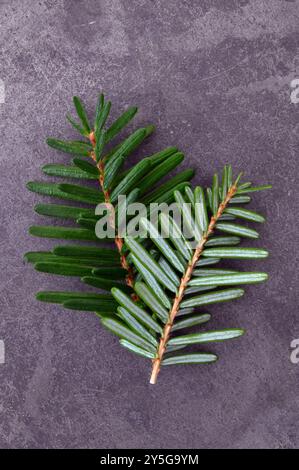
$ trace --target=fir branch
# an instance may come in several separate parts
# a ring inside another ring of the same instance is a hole
[[[84,106],[78,97],[73,98],[79,122],[68,116],[68,121],[86,139],[65,141],[51,138],[46,142],[54,149],[74,155],[73,165],[50,164],[43,167],[43,172],[48,175],[63,178],[75,178],[98,181],[98,188],[70,183],[29,182],[27,186],[31,191],[51,197],[88,204],[88,208],[56,204],[36,204],[35,209],[39,215],[75,221],[76,227],[34,225],[29,230],[33,236],[79,241],[98,241],[97,246],[58,245],[50,252],[37,251],[26,253],[25,258],[32,263],[37,271],[67,276],[79,276],[83,283],[112,293],[110,294],[47,291],[36,294],[40,301],[60,304],[69,309],[96,312],[104,326],[120,337],[120,344],[131,352],[152,360],[150,383],[156,383],[161,366],[179,364],[198,364],[215,362],[216,354],[201,352],[177,355],[177,351],[190,345],[237,338],[245,332],[240,328],[234,328],[181,335],[181,330],[207,323],[211,317],[209,313],[194,313],[194,308],[240,298],[245,290],[234,286],[263,282],[269,277],[263,272],[240,272],[233,269],[220,269],[212,266],[223,259],[267,258],[268,252],[260,248],[243,248],[239,246],[242,237],[258,238],[258,231],[234,221],[238,219],[258,223],[266,221],[262,215],[241,206],[251,201],[250,193],[272,187],[268,185],[253,187],[251,181],[239,184],[241,173],[233,183],[231,165],[225,165],[220,181],[215,173],[211,188],[190,188],[189,183],[194,173],[192,169],[184,170],[161,184],[160,181],[182,162],[184,155],[173,146],[143,159],[127,170],[121,170],[126,157],[136,149],[153,130],[153,126],[138,129],[106,154],[105,146],[132,120],[138,108],[130,107],[106,129],[111,103],[99,95],[95,120],[91,126]],[[138,200],[146,206],[146,217],[131,216],[130,224],[137,222],[144,232],[140,237],[134,237],[132,230],[123,240],[120,227],[115,227],[114,214],[125,215],[125,204],[117,202],[120,195],[127,195],[127,205]],[[95,229],[98,219],[94,207],[103,202],[112,213],[111,224],[115,231],[114,247],[108,248],[96,237]],[[158,216],[155,207],[160,204],[171,204],[175,200],[183,222],[183,230],[167,210]],[[147,233],[150,239],[143,239]],[[156,218],[157,226],[152,222]],[[233,286],[227,289],[222,286]]]
[[[154,154],[144,158],[127,170],[121,170],[125,160],[154,131],[154,126],[150,125],[136,130],[123,139],[120,143],[106,152],[105,147],[111,141],[127,126],[137,113],[137,107],[129,107],[118,118],[107,125],[111,103],[104,100],[104,95],[100,95],[96,110],[96,116],[93,123],[89,120],[84,105],[77,96],[73,99],[79,122],[68,115],[67,119],[74,129],[81,134],[80,140],[59,140],[55,138],[47,138],[47,144],[56,150],[73,155],[72,164],[50,163],[41,169],[46,175],[63,178],[63,183],[34,181],[27,183],[27,188],[36,193],[65,201],[64,205],[49,203],[36,205],[35,210],[39,215],[62,220],[72,220],[76,226],[34,226],[29,229],[30,234],[34,236],[78,241],[78,245],[58,245],[50,252],[30,252],[25,255],[25,259],[33,264],[36,270],[59,275],[80,277],[83,283],[109,291],[113,285],[124,288],[136,301],[137,297],[133,290],[135,269],[127,256],[127,250],[118,230],[115,237],[112,258],[111,250],[102,243],[113,242],[112,238],[97,239],[95,228],[99,219],[94,210],[99,203],[113,204],[115,214],[125,216],[127,207],[138,199],[139,195],[145,198],[163,195],[169,200],[173,200],[173,189],[177,187],[185,188],[194,174],[193,169],[181,171],[174,177],[161,184],[161,180],[182,162],[184,155],[175,147],[168,147]],[[66,298],[63,292],[57,292],[57,296],[51,296],[38,294],[37,299],[44,301],[59,299],[66,299],[61,303],[64,307],[90,311],[95,311],[94,305],[98,305],[97,313],[104,315],[107,311],[106,303],[115,304],[112,295],[108,294],[102,310],[99,302],[85,302],[74,294],[73,298]],[[97,246],[87,248],[79,245],[81,240],[95,241]],[[68,200],[90,205],[88,208],[67,205]],[[99,184],[96,189],[84,184],[88,180],[96,180]],[[118,204],[119,195],[127,196],[126,205],[122,203]],[[83,180],[80,184],[68,183],[69,178]]]
[[[178,189],[174,192],[177,208],[183,218],[183,228],[167,211],[156,218],[155,222],[144,217],[140,218],[140,225],[155,246],[155,250],[149,249],[131,234],[125,237],[125,245],[130,251],[130,258],[139,274],[134,285],[134,290],[140,300],[137,304],[124,292],[116,287],[111,288],[112,295],[119,305],[115,318],[102,316],[103,325],[121,338],[120,344],[132,352],[152,360],[151,383],[156,383],[161,366],[179,364],[195,364],[210,363],[217,360],[217,355],[200,352],[176,355],[176,351],[190,345],[216,341],[224,341],[243,336],[244,330],[240,328],[234,328],[181,335],[182,329],[208,322],[211,316],[207,313],[194,315],[194,308],[240,298],[244,294],[244,290],[238,287],[222,289],[222,286],[235,286],[263,282],[269,277],[264,272],[243,272],[227,269],[216,269],[207,266],[217,263],[223,258],[239,259],[264,258],[268,256],[268,251],[258,248],[242,248],[237,246],[241,241],[240,237],[257,238],[259,234],[254,230],[234,222],[236,218],[262,223],[265,219],[260,214],[234,206],[233,212],[229,206],[236,203],[247,203],[249,199],[238,196],[240,186],[244,189],[249,188],[248,184],[239,186],[240,174],[233,183],[231,166],[224,166],[221,185],[214,174],[212,188],[207,188],[206,194],[200,186],[193,191],[187,186],[182,194]],[[218,231],[235,235],[217,236]],[[195,241],[195,246],[189,242],[189,238]],[[267,185],[258,189],[267,189],[271,185]]]
[[[197,245],[192,258],[189,263],[187,268],[181,280],[179,287],[169,314],[168,320],[164,327],[163,334],[162,334],[157,352],[157,356],[153,360],[153,366],[150,381],[151,385],[156,383],[167,344],[178,312],[186,290],[196,265],[210,236],[213,234],[216,225],[230,201],[237,192],[237,181],[232,185],[231,185],[224,200],[220,204],[217,209],[216,214],[211,217],[208,227],[206,232]]]

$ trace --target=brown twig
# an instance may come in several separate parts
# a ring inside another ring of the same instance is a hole
[[[207,231],[198,244],[183,276],[176,296],[168,317],[168,320],[164,328],[157,352],[157,357],[153,360],[153,364],[150,382],[151,384],[155,384],[160,370],[161,364],[171,332],[172,327],[185,293],[186,288],[191,278],[194,268],[200,257],[204,248],[205,244],[209,237],[213,233],[216,224],[230,200],[233,197],[237,190],[236,183],[229,188],[226,198],[219,206],[216,215],[211,217]]]
[[[133,288],[134,284],[134,275],[132,267],[128,263],[126,257],[122,252],[123,246],[124,244],[123,239],[116,235],[114,240],[120,256],[121,267],[127,271],[126,282],[128,286]],[[104,186],[105,176],[105,170],[104,165],[102,161],[96,164],[99,171],[99,182],[104,195],[104,199],[106,204],[110,207],[112,206],[109,190],[106,190]],[[89,135],[89,139],[92,146],[94,150],[96,143],[95,137],[95,133],[92,131]],[[96,163],[96,157],[94,151],[91,153],[91,157]],[[135,301],[137,298],[134,293],[132,297]]]

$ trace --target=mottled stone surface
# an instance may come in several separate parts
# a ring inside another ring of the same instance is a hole
[[[6,364],[0,364],[0,447],[199,448],[298,447],[299,366],[290,362],[290,341],[299,337],[298,304],[298,199],[296,195],[298,172],[299,105],[290,102],[290,81],[299,76],[299,2],[278,0],[201,0],[97,0],[2,0],[0,5],[1,77],[5,85],[6,99],[0,106],[1,145],[0,152],[1,205],[0,338],[5,340]],[[257,243],[272,250],[269,260],[247,263],[248,269],[268,270],[271,276],[267,286],[251,286],[242,300],[211,308],[213,328],[243,326],[248,333],[242,340],[213,346],[221,359],[213,366],[165,368],[155,387],[148,385],[149,363],[121,349],[114,337],[102,329],[97,318],[91,314],[77,313],[35,301],[34,294],[39,289],[78,287],[80,282],[39,275],[21,261],[23,252],[33,249],[46,249],[54,244],[46,240],[34,239],[27,234],[28,225],[41,222],[31,209],[39,197],[25,190],[26,180],[41,178],[40,166],[51,161],[66,162],[69,158],[46,147],[44,138],[49,135],[70,137],[74,135],[64,119],[74,94],[81,94],[91,113],[99,90],[104,90],[114,104],[114,116],[128,104],[137,104],[141,109],[136,124],[155,122],[158,132],[143,146],[142,155],[172,144],[178,145],[187,154],[185,165],[197,167],[196,181],[207,185],[214,171],[229,161],[256,183],[273,182],[274,189],[255,198],[255,208],[266,214],[268,221],[261,229],[261,240]]]

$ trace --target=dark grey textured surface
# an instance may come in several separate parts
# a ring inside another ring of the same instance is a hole
[[[110,0],[63,1],[59,0],[1,0],[1,77],[6,87],[6,103],[0,105],[1,121],[1,205],[0,338],[6,341],[6,365],[0,365],[0,447],[161,447],[213,447],[298,447],[299,366],[290,363],[290,340],[299,337],[298,306],[298,231],[295,226],[299,215],[296,193],[298,173],[299,106],[290,102],[290,81],[299,76],[299,2],[276,0],[227,1],[217,0],[188,1]],[[247,264],[255,269],[268,270],[271,276],[267,285],[248,287],[245,297],[228,305],[212,307],[214,327],[244,326],[248,334],[238,341],[217,345],[212,349],[220,353],[220,360],[213,366],[165,368],[156,386],[148,385],[149,363],[119,348],[115,338],[102,329],[94,315],[76,313],[34,301],[34,291],[60,286],[69,288],[78,284],[36,273],[22,262],[22,254],[27,250],[50,247],[51,243],[31,238],[27,233],[28,225],[39,222],[31,207],[38,198],[24,189],[27,180],[41,177],[40,166],[51,161],[67,161],[67,157],[46,148],[45,136],[73,136],[64,118],[73,94],[81,94],[91,112],[99,90],[104,90],[114,104],[115,115],[128,104],[137,104],[142,109],[136,123],[155,122],[157,131],[144,147],[142,154],[173,144],[180,146],[187,155],[186,165],[197,166],[197,182],[208,183],[214,170],[229,161],[256,183],[272,182],[275,190],[256,196],[255,207],[267,215],[268,221],[261,229],[260,245],[272,250],[270,259]]]

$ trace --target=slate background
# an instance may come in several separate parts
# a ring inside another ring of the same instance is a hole
[[[295,1],[149,0],[42,0],[0,1],[1,75],[6,91],[6,102],[0,105],[1,121],[0,176],[1,180],[0,337],[6,341],[6,365],[0,365],[0,447],[199,448],[259,448],[298,447],[298,392],[299,366],[290,362],[290,341],[299,337],[297,248],[298,244],[298,199],[296,195],[298,171],[298,106],[290,102],[290,81],[299,76],[299,2]],[[164,369],[155,387],[148,385],[149,364],[121,349],[114,338],[101,328],[96,317],[91,314],[77,313],[35,301],[34,294],[39,289],[76,287],[79,283],[36,273],[21,260],[24,251],[49,248],[53,243],[32,238],[26,232],[31,223],[41,223],[31,209],[39,197],[25,190],[25,181],[42,178],[40,166],[49,162],[66,162],[69,158],[46,147],[45,136],[74,136],[65,119],[73,94],[81,95],[92,113],[97,93],[102,89],[113,102],[113,115],[117,115],[127,104],[141,106],[135,124],[156,123],[157,131],[143,147],[142,156],[175,143],[186,153],[186,165],[197,167],[196,181],[207,185],[214,171],[229,161],[256,183],[273,182],[274,189],[255,198],[254,207],[266,215],[269,221],[260,229],[261,239],[257,244],[271,250],[270,259],[248,263],[248,268],[267,270],[271,276],[267,285],[250,287],[242,300],[211,308],[214,327],[246,327],[247,335],[238,341],[215,345],[214,350],[221,354],[218,363],[207,367],[190,366]]]

